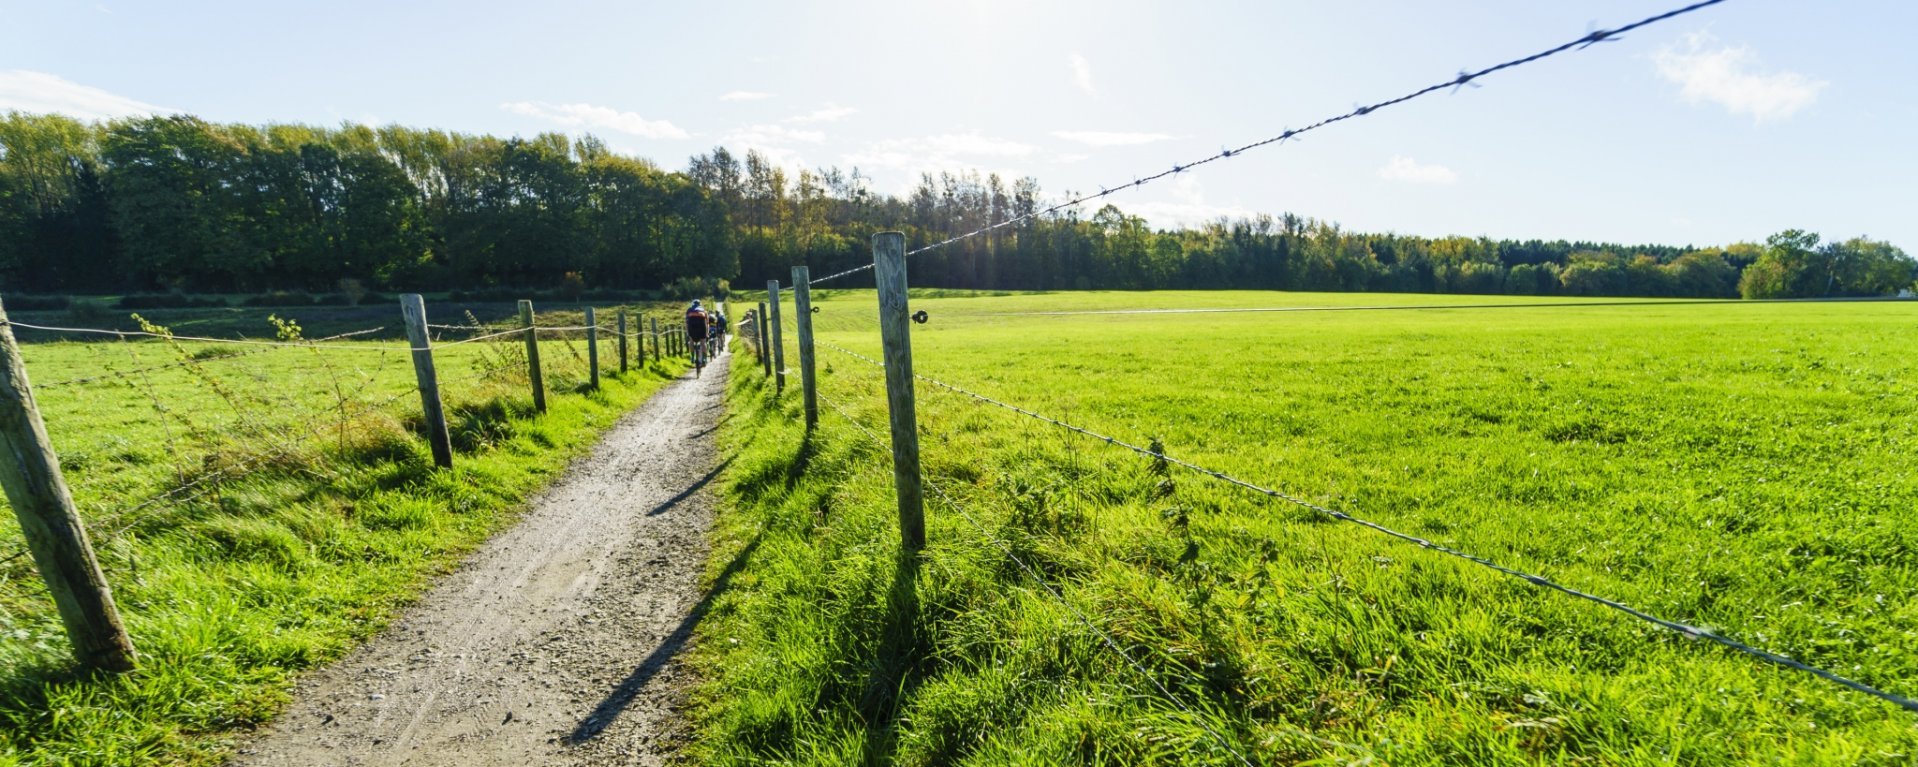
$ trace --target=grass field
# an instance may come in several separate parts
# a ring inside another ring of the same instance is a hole
[[[457,454],[453,472],[437,471],[421,438],[411,358],[394,341],[330,343],[323,350],[141,341],[27,343],[22,350],[53,443],[143,662],[139,672],[117,678],[91,678],[73,671],[67,641],[29,558],[0,565],[0,765],[217,764],[233,736],[269,718],[284,704],[296,673],[337,657],[379,628],[437,575],[513,517],[521,502],[594,444],[597,434],[684,369],[680,360],[659,361],[620,377],[612,339],[601,341],[602,388],[588,388],[585,341],[555,333],[541,342],[550,411],[533,414],[520,339],[440,347],[435,354]],[[248,324],[227,316],[219,334],[272,338],[276,331],[258,311]],[[18,526],[0,523],[0,558],[22,547]],[[576,313],[541,314],[543,325],[577,325]],[[320,311],[317,326],[344,326],[354,319]],[[448,331],[442,342],[477,334]]]
[[[1918,714],[1178,468],[1161,478],[1149,459],[920,383],[918,399],[925,470],[979,525],[929,492],[929,546],[919,560],[899,558],[889,457],[826,405],[810,440],[799,425],[796,378],[778,401],[757,374],[736,377],[726,441],[733,454],[700,656],[699,757],[713,764],[1240,764],[1207,727],[1256,764],[1909,764],[1918,757]],[[1911,696],[1918,693],[1918,478],[1911,468],[1918,427],[1918,303],[1574,306],[1543,298],[1518,308],[1034,316],[1031,312],[1470,303],[1461,297],[1239,293],[1087,293],[969,297],[928,292],[913,301],[932,321],[913,327],[917,372],[1140,444],[1160,438],[1170,454]],[[885,418],[879,369],[821,347],[821,391],[883,437]],[[871,292],[816,295],[820,339],[878,357]],[[995,542],[1059,586],[1065,608]],[[1100,637],[1105,634],[1144,668],[1143,676]]]

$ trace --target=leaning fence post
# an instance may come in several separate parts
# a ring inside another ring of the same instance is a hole
[[[756,331],[755,347],[765,376],[770,377],[772,373],[767,322],[767,307],[764,301],[757,304],[758,310],[755,315]]]
[[[809,269],[805,266],[795,266],[793,270],[795,307],[803,407],[805,426],[809,430],[815,427],[818,419],[812,320],[809,290]]]
[[[904,234],[896,232],[885,232],[874,236],[872,243],[879,303],[879,313],[892,441],[895,479],[902,543],[907,550],[918,550],[924,543],[923,495],[916,425],[906,272]]]
[[[453,458],[448,427],[437,383],[434,359],[431,349],[423,298],[420,294],[405,294],[400,301],[420,395],[427,437],[436,465],[442,468],[452,468]]]
[[[596,390],[600,388],[600,375],[598,347],[598,331],[595,308],[588,305],[585,309],[585,319],[587,338],[590,387]]]
[[[54,601],[78,660],[87,667],[118,672],[134,670],[137,657],[62,474],[29,385],[23,361],[4,310],[0,306],[0,448],[4,448],[4,460],[0,460],[0,483],[19,521],[31,555]]]
[[[622,307],[617,311],[617,332],[618,336],[617,347],[619,358],[620,371],[623,376],[629,369],[628,365],[629,353],[627,310]]]
[[[781,327],[779,285],[778,280],[768,280],[767,287],[772,314],[770,318],[772,351],[772,366],[775,378],[775,397],[782,393],[785,381],[785,369],[783,355],[783,341],[781,335]]]
[[[521,320],[524,327],[531,392],[536,410],[541,413],[546,412],[547,408],[537,340],[537,331],[533,306],[531,300],[520,300],[518,304]]]

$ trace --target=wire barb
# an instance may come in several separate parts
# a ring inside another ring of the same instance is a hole
[[[1474,71],[1462,71],[1458,75],[1400,96],[1369,104],[1356,105],[1351,111],[1326,118],[1296,130],[1288,129],[1281,134],[1233,148],[1223,148],[1217,153],[1135,181],[1120,188],[1135,188],[1210,162],[1231,158],[1250,150],[1296,138],[1302,134],[1353,118],[1370,115],[1383,108],[1394,106],[1436,92],[1465,84],[1504,70],[1536,62],[1567,51],[1588,47],[1596,42],[1613,41],[1634,30],[1721,3],[1726,0],[1703,0],[1613,29],[1590,32],[1574,40],[1539,52]],[[1111,192],[1102,187],[1099,193],[1075,198],[1046,209],[1014,217],[908,251],[907,256],[917,255],[1063,209],[1105,197]],[[871,269],[873,265],[867,264],[809,281],[813,285]]]

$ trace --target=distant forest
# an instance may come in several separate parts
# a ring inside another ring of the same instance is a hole
[[[531,288],[655,289],[679,279],[757,286],[808,263],[816,276],[869,262],[868,236],[884,229],[905,231],[913,247],[1049,207],[1037,181],[967,173],[926,176],[904,197],[875,193],[857,169],[788,172],[754,151],[739,156],[723,148],[693,158],[683,173],[610,152],[600,139],[553,134],[510,139],[399,127],[214,124],[187,115],[86,123],[63,117],[10,113],[0,120],[0,292],[60,293],[329,291],[349,282],[387,290]],[[1890,243],[1861,238],[1823,243],[1818,235],[1790,229],[1761,242],[1695,247],[1363,233],[1293,214],[1216,221],[1195,228],[1160,230],[1110,204],[1087,215],[1077,209],[1045,214],[914,258],[911,281],[918,286],[995,289],[1230,288],[1593,296],[1778,297],[1884,295],[1913,286],[1918,263]]]

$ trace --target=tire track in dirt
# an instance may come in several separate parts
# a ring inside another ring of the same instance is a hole
[[[687,377],[668,386],[608,431],[591,455],[575,462],[561,479],[533,500],[518,524],[493,538],[382,633],[332,666],[309,675],[296,689],[294,704],[276,722],[242,744],[229,764],[242,767],[417,765],[532,766],[555,764],[657,765],[669,762],[685,736],[677,715],[688,683],[677,659],[693,628],[713,506],[707,486],[720,470],[711,435],[719,423],[730,356],[721,356],[699,378]]]

